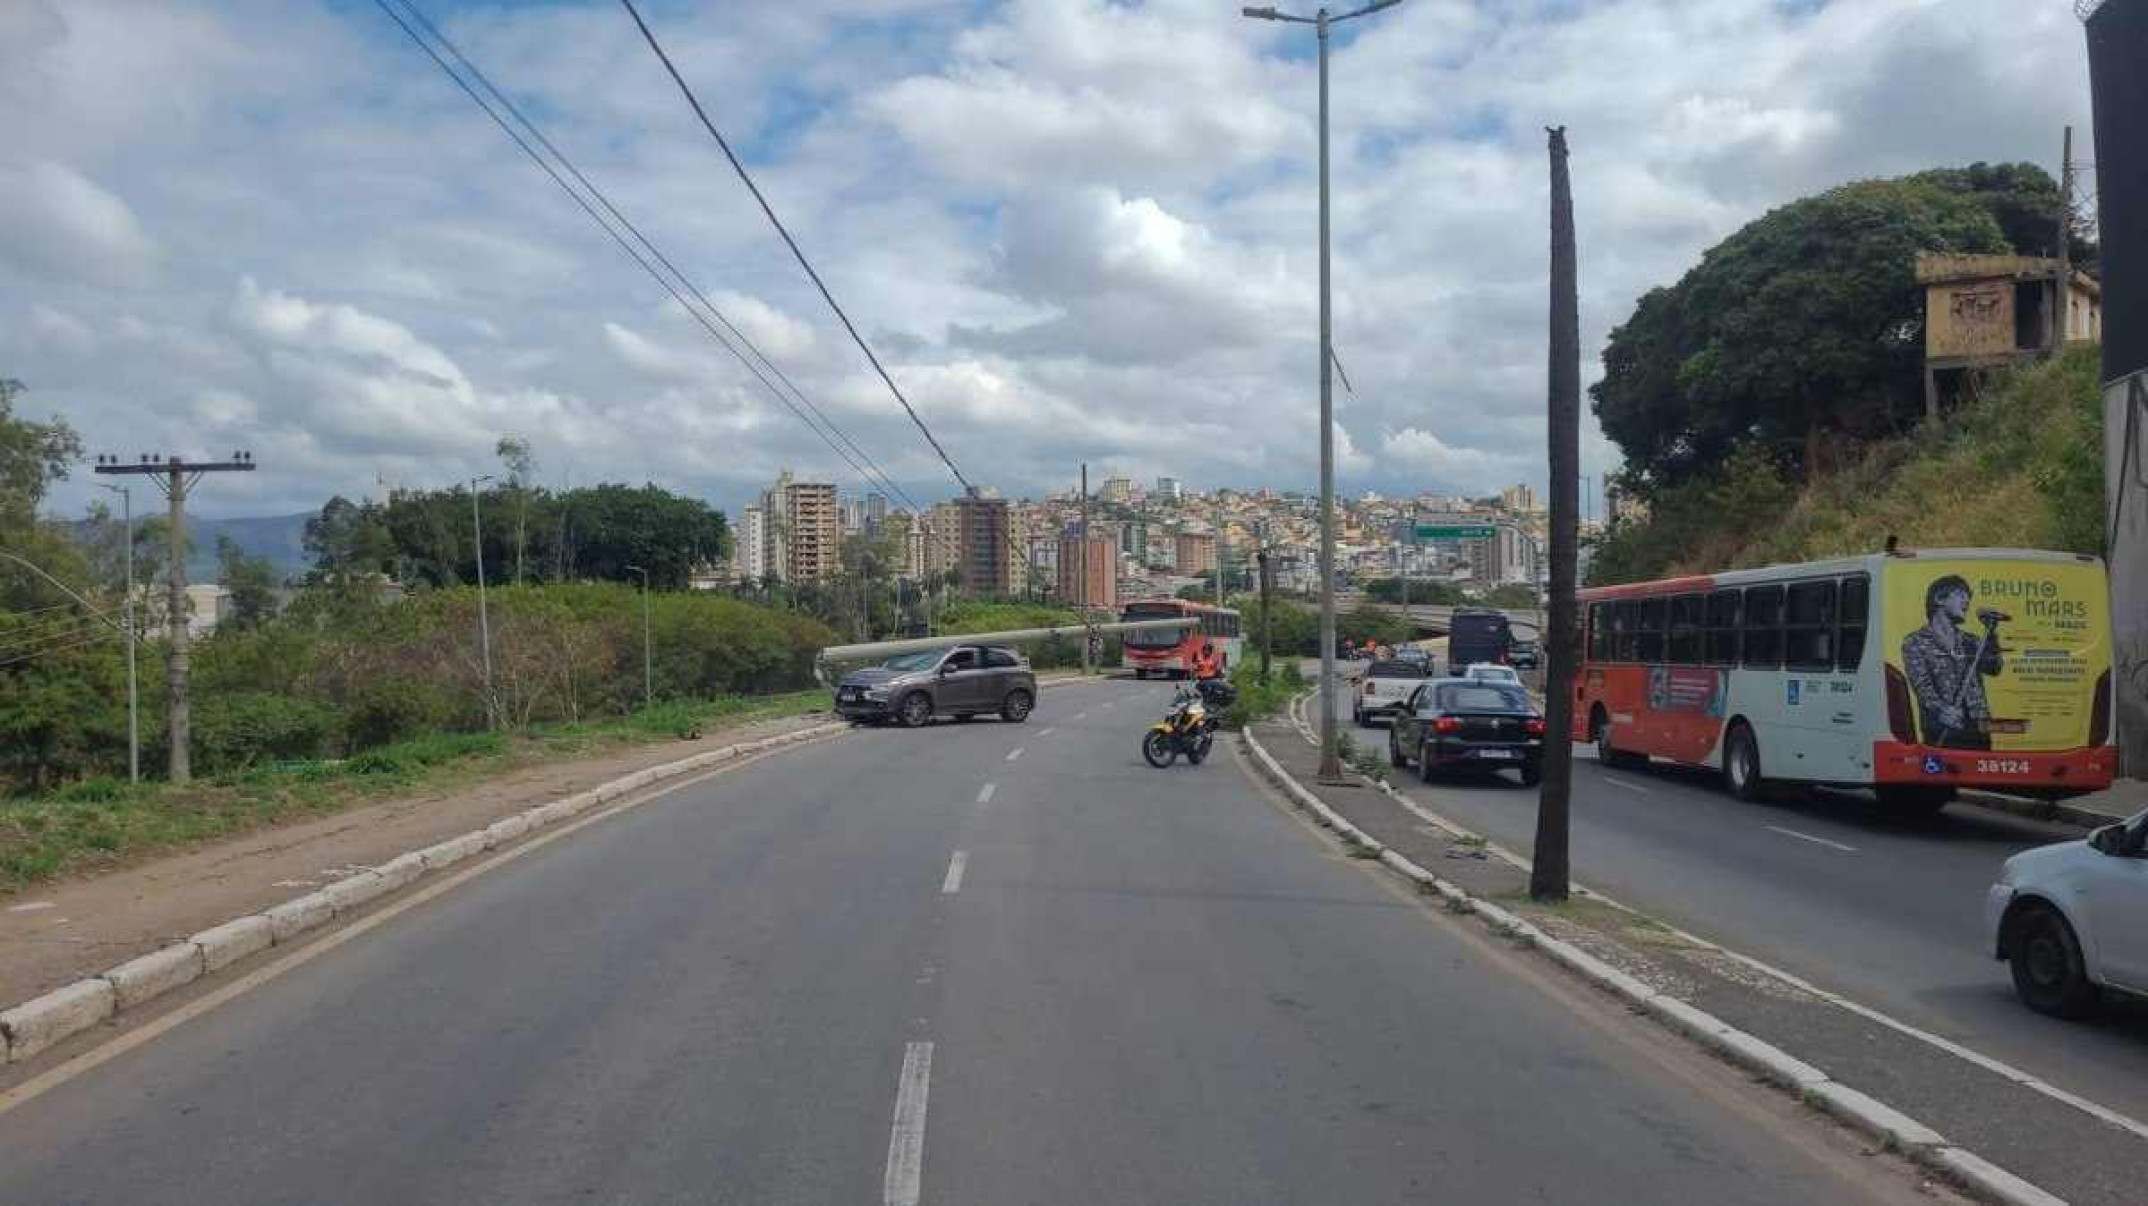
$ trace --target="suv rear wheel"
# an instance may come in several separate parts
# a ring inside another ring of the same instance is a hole
[[[1034,699],[1028,690],[1021,688],[1015,688],[1004,697],[1000,711],[1003,720],[1012,723],[1022,723],[1033,709]]]
[[[930,721],[934,710],[930,696],[924,690],[914,691],[904,697],[899,707],[898,714],[902,724],[911,728],[921,727]]]

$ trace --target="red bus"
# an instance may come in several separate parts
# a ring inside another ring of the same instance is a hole
[[[1200,623],[1177,631],[1162,630],[1124,633],[1122,664],[1142,679],[1154,674],[1165,677],[1191,677],[1200,667],[1205,656],[1214,658],[1217,673],[1224,673],[1241,647],[1240,614],[1237,610],[1178,599],[1162,598],[1129,602],[1121,612],[1123,622],[1192,616]]]
[[[2107,788],[2116,769],[2112,721],[2111,636],[2104,565],[2092,556],[2023,550],[1941,549],[1877,555],[1592,589],[1582,592],[1585,650],[1576,684],[1575,739],[1593,741],[1606,765],[1635,767],[1653,759],[1719,771],[1732,794],[1752,799],[1771,781],[1874,788],[1885,803],[1935,811],[1964,786],[2056,797]]]

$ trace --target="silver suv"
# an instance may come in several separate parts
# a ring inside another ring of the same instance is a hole
[[[863,724],[894,719],[909,727],[923,726],[936,715],[948,714],[962,721],[979,714],[996,714],[1008,722],[1019,723],[1027,719],[1036,701],[1036,680],[1026,659],[1008,647],[984,645],[964,646],[899,655],[878,666],[847,674],[836,687],[834,703],[837,714]]]

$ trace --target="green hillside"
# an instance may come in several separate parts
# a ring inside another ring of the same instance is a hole
[[[1588,581],[1601,584],[1877,551],[1891,533],[1907,546],[2028,547],[2101,554],[2103,517],[2101,408],[2096,348],[2077,347],[2058,358],[2000,375],[1984,392],[1935,424],[1858,446],[1837,468],[1815,472],[1805,484],[1750,450],[1731,454],[1716,472],[1659,493],[1648,520],[1621,524],[1597,544]]]

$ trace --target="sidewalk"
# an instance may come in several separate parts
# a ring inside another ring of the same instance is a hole
[[[1965,792],[1964,799],[1980,806],[2041,820],[2053,820],[2088,828],[2094,828],[2128,819],[2148,808],[2148,780],[2120,779],[2106,790],[2062,801],[2047,801],[1982,792]]]
[[[1317,784],[1317,751],[1287,718],[1254,725],[1257,740],[1297,783],[1383,845],[1475,897],[1502,907],[1659,992],[1702,1011],[1813,1066],[1832,1080],[1875,1098],[1972,1153],[2066,1201],[2089,1206],[2137,1203],[2148,1180],[2148,1139],[1875,1019],[1837,1004],[1651,919],[1584,895],[1552,908],[1528,901],[1526,873],[1462,831],[1409,807],[1355,775],[1350,787]]]
[[[253,913],[406,853],[491,823],[536,804],[560,799],[629,774],[731,744],[827,723],[826,713],[715,728],[698,739],[641,745],[593,757],[526,766],[460,789],[423,792],[296,823],[272,826],[87,877],[35,885],[0,904],[0,1008],[15,1004],[239,916]]]

